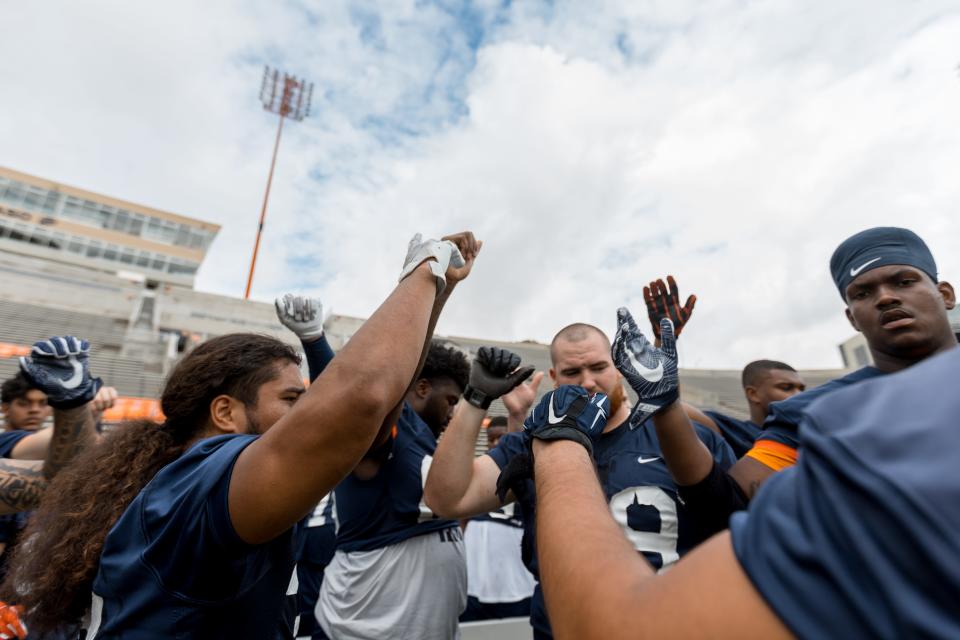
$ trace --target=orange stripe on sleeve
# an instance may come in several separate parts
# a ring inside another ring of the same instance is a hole
[[[796,464],[798,453],[796,449],[787,445],[777,442],[769,440],[759,440],[755,442],[753,447],[746,455],[769,467],[775,471],[780,471]]]

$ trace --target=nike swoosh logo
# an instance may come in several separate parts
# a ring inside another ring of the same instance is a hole
[[[626,348],[626,353],[629,361],[634,370],[638,372],[640,376],[649,382],[654,383],[659,382],[663,377],[664,372],[662,362],[658,363],[657,367],[653,369],[650,369],[644,366],[638,361],[630,350]]]
[[[591,433],[593,431],[597,423],[602,416],[606,420],[606,414],[602,408],[598,407],[598,410],[592,423],[590,429]]]
[[[864,263],[857,268],[851,268],[850,272],[850,276],[855,277],[861,272],[868,266],[873,263],[883,258],[882,257],[878,257]]]
[[[83,369],[81,365],[74,356],[70,356],[67,361],[72,365],[74,373],[68,380],[58,380],[59,384],[65,389],[71,390],[77,388],[83,380]]]
[[[641,457],[638,458],[638,463],[643,464],[649,463],[660,459],[659,457],[645,458],[641,456]]]
[[[567,413],[559,417],[555,415],[553,404],[551,399],[548,411],[548,424],[557,424],[564,420],[567,416]]]

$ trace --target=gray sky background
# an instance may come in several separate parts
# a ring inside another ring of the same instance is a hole
[[[261,110],[256,96],[265,62],[315,81],[314,116],[285,130],[253,296],[264,301],[287,289],[317,294],[337,313],[366,316],[389,291],[401,265],[407,240],[417,230],[433,236],[470,227],[486,242],[472,278],[457,292],[438,328],[444,334],[547,341],[558,328],[573,321],[590,321],[612,333],[616,307],[626,304],[643,316],[642,285],[669,272],[700,300],[680,347],[684,366],[735,367],[764,356],[806,367],[839,367],[836,344],[852,334],[826,266],[834,246],[855,231],[878,224],[909,225],[930,243],[944,279],[960,281],[960,161],[960,10],[955,1],[741,2],[644,1],[600,2],[391,2],[387,3],[226,1],[94,2],[0,2],[5,34],[0,43],[0,165],[224,225],[198,278],[198,289],[241,296],[277,121]]]

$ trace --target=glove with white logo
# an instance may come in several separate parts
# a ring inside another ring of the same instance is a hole
[[[417,232],[409,242],[407,253],[399,279],[401,281],[411,274],[418,266],[426,260],[430,260],[429,267],[437,279],[437,294],[441,294],[446,286],[446,272],[449,265],[458,268],[463,267],[466,263],[457,246],[449,240],[440,241],[431,239],[423,240],[421,234]]]
[[[570,440],[580,443],[592,456],[594,444],[603,432],[611,405],[606,395],[599,393],[590,396],[582,386],[564,385],[545,395],[524,423],[524,429],[531,437],[547,441],[562,439]]]
[[[47,395],[48,404],[57,409],[67,409],[84,405],[92,400],[102,385],[102,379],[91,377],[89,370],[89,342],[71,336],[52,338],[34,343],[30,357],[20,357],[20,368],[27,379]]]
[[[309,341],[323,336],[323,310],[321,300],[317,298],[311,298],[304,296],[297,296],[289,293],[280,298],[275,298],[275,309],[279,321],[294,333],[303,341]]]
[[[630,429],[636,428],[652,415],[679,399],[679,383],[676,344],[672,322],[667,318],[661,318],[660,325],[661,349],[651,344],[638,328],[631,314],[624,306],[617,311],[618,328],[611,350],[611,356],[616,367],[638,395],[638,402],[629,419]]]
[[[473,362],[467,386],[464,392],[464,399],[469,403],[483,410],[488,409],[492,401],[509,392],[532,375],[535,368],[531,366],[520,368],[521,360],[519,356],[508,350],[498,347],[486,346],[480,348]]]
[[[545,395],[524,423],[524,433],[527,445],[527,452],[514,456],[502,470],[497,482],[497,494],[501,502],[505,501],[507,492],[512,490],[519,497],[525,489],[525,481],[533,478],[534,465],[533,461],[532,440],[570,440],[581,444],[592,457],[595,443],[603,433],[610,410],[609,398],[600,392],[592,396],[581,386],[564,385]]]

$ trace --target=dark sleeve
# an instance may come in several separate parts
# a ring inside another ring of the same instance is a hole
[[[328,342],[325,334],[318,339],[309,343],[305,342],[301,343],[305,354],[308,366],[310,381],[312,382],[319,376],[334,357],[334,352]]]
[[[21,440],[35,432],[23,430],[12,430],[10,431],[0,432],[0,458],[9,458],[14,448]]]
[[[139,524],[147,540],[141,559],[150,567],[166,590],[201,600],[220,601],[234,596],[236,587],[252,575],[259,575],[268,564],[267,551],[270,545],[251,545],[243,541],[235,531],[229,512],[228,493],[234,465],[241,452],[257,437],[245,435],[232,435],[205,457],[194,454],[190,464],[172,473],[173,466],[166,468],[167,476],[160,482],[151,483],[141,495]]]
[[[486,453],[494,460],[501,471],[513,457],[527,451],[523,434],[520,432],[513,432],[505,435],[501,438],[496,447]]]
[[[19,532],[19,529],[15,514],[6,515],[0,516],[0,543],[9,543],[13,541]]]
[[[746,509],[749,502],[747,497],[739,485],[715,460],[710,472],[701,482],[693,485],[678,487],[678,494],[696,523],[700,537],[704,539],[727,528],[730,517],[734,512]]]
[[[693,422],[698,436],[709,450],[715,462],[722,470],[726,471],[736,463],[736,458],[732,448],[723,437],[712,430],[697,423]]]

